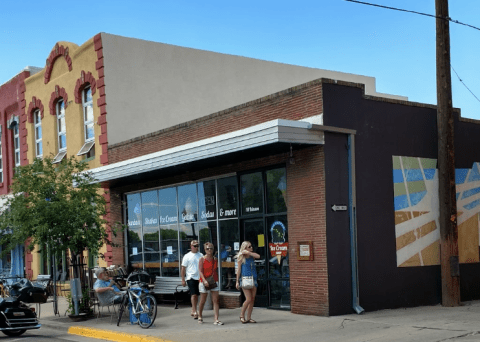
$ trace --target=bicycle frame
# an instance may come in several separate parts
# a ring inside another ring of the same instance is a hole
[[[141,290],[139,295],[138,295],[133,291],[129,288],[127,288],[127,293],[129,302],[132,308],[132,311],[134,315],[139,314],[141,314],[145,312],[144,307],[143,307],[141,303],[141,298],[144,293],[149,293],[148,291],[141,287],[140,288]],[[137,306],[142,306],[141,309],[143,309],[141,311],[137,311]]]

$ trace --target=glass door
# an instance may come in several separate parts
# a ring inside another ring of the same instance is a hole
[[[257,293],[255,301],[255,306],[265,307],[269,306],[267,276],[267,266],[266,259],[267,253],[265,236],[264,219],[260,218],[261,219],[251,219],[243,221],[244,241],[250,241],[253,247],[253,251],[260,255],[260,259],[255,260],[256,268],[258,276],[258,284]]]
[[[274,215],[266,218],[266,223],[268,242],[268,275],[269,299],[270,297],[269,307],[280,309],[290,309],[290,281],[289,268],[287,215]]]

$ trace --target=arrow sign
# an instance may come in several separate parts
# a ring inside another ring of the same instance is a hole
[[[347,210],[347,206],[339,205],[334,205],[330,208],[332,208],[332,211],[345,211]]]

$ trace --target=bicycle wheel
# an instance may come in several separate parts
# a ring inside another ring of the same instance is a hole
[[[120,306],[119,310],[119,314],[117,324],[118,327],[121,321],[122,317],[122,316],[126,306],[127,306],[127,295],[123,300]]]
[[[154,322],[156,317],[157,311],[157,304],[156,300],[154,296],[150,294],[147,294],[141,298],[137,303],[136,308],[136,312],[137,310],[136,316],[138,320],[139,325],[143,328],[149,328]]]

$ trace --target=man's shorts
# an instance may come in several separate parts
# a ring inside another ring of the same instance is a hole
[[[219,291],[218,281],[217,283],[217,287],[213,288],[215,289],[207,290],[205,287],[202,281],[201,283],[200,281],[199,286],[199,292],[202,293],[208,293],[208,291]]]
[[[191,295],[198,295],[200,294],[199,289],[199,280],[191,279],[190,279],[186,281],[188,287]]]
[[[114,304],[118,304],[122,303],[126,295],[126,291],[125,293],[122,293],[115,296],[113,302]]]

